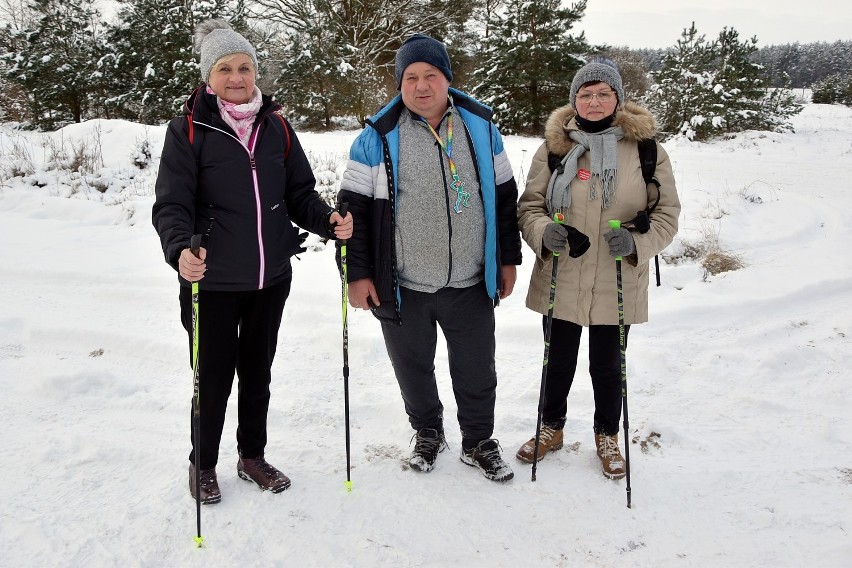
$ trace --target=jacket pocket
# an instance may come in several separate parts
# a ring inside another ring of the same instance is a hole
[[[299,252],[299,229],[292,222],[288,214],[286,205],[282,199],[271,207],[270,221],[274,224],[275,236],[275,246],[274,255],[283,257],[283,260],[288,261],[289,257]]]

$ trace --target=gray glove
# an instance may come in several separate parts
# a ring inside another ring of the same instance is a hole
[[[544,230],[542,241],[545,248],[555,253],[563,253],[568,247],[568,231],[564,225],[554,222],[549,223]]]
[[[635,251],[635,243],[630,231],[624,228],[612,230],[603,235],[604,239],[608,242],[610,255],[614,257],[623,257],[628,256]]]
[[[568,249],[570,257],[577,258],[581,256],[587,251],[590,246],[590,242],[587,236],[570,225],[566,225],[554,222],[546,227],[543,237],[543,245],[557,255]]]

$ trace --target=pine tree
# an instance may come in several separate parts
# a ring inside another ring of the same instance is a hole
[[[798,103],[792,90],[786,85],[780,88],[769,89],[763,101],[761,110],[762,122],[755,128],[761,130],[767,130],[777,132],[792,131],[793,129],[789,119],[802,111],[803,107]],[[850,100],[852,103],[852,91],[847,91],[850,96]]]
[[[397,87],[393,74],[393,63],[396,50],[413,33],[430,34],[442,41],[440,30],[451,29],[454,16],[459,11],[459,3],[440,0],[362,0],[355,2],[340,0],[253,0],[252,15],[289,30],[281,43],[289,47],[274,52],[272,56],[281,59],[282,71],[277,81],[276,98],[287,102],[288,110],[313,121],[323,121],[327,127],[334,116],[355,116],[361,123],[394,93]],[[299,103],[306,90],[309,94],[310,102]]]
[[[762,66],[750,61],[750,56],[757,51],[757,37],[741,42],[736,29],[724,27],[715,43],[714,80],[714,91],[719,98],[718,104],[723,106],[723,129],[731,133],[750,129],[759,129],[762,125],[762,107],[768,83],[762,72]]]
[[[474,49],[479,40],[479,31],[475,25],[470,25],[475,21],[477,13],[484,9],[487,3],[497,0],[470,0],[463,2],[456,0],[430,0],[428,7],[429,12],[449,14],[446,21],[432,29],[430,34],[437,38],[442,38],[445,42],[452,67],[453,75],[452,86],[466,92],[472,85],[471,74],[478,64],[478,59]]]
[[[28,4],[26,0],[6,0],[0,3],[0,49],[1,54],[17,54],[24,43],[20,38],[16,39],[16,33],[28,28],[34,29],[37,21],[36,14]],[[0,121],[8,121],[20,123],[31,122],[30,109],[26,94],[22,86],[8,78],[9,63],[16,56],[12,55],[7,59],[0,55],[0,92],[4,93],[0,100]]]
[[[788,89],[770,89],[768,77],[761,66],[750,61],[756,49],[757,37],[741,42],[735,29],[724,28],[716,41],[708,43],[697,32],[694,23],[689,30],[685,30],[675,49],[664,56],[662,70],[656,75],[657,81],[646,101],[657,116],[663,131],[700,140],[725,133],[738,132],[751,129],[781,131],[790,129],[789,118],[801,110]]]
[[[852,106],[852,75],[848,73],[831,75],[813,84],[812,102],[824,104],[842,104],[846,106]]]
[[[192,39],[195,26],[206,19],[224,17],[233,13],[226,0],[119,0],[118,23],[108,29],[108,41],[111,51],[99,61],[111,94],[106,104],[118,116],[150,124],[156,124],[175,116],[193,87],[201,83],[196,55],[192,48]]]
[[[2,56],[5,63],[4,78],[25,91],[33,124],[39,128],[52,129],[70,122],[79,122],[90,117],[90,111],[98,105],[95,95],[98,91],[102,80],[95,66],[102,50],[99,34],[99,26],[92,0],[34,0],[31,5],[35,18],[31,26],[18,30],[7,29],[9,34],[8,41],[19,49]]]
[[[590,51],[584,35],[572,36],[569,31],[583,16],[587,0],[581,0],[564,9],[559,0],[508,0],[503,10],[493,12],[488,23],[489,35],[484,39],[480,67],[473,72],[475,83],[473,93],[495,109],[495,120],[505,133],[523,133],[540,134],[551,111],[567,103],[571,82],[575,73],[584,64],[581,55]]]
[[[313,25],[306,29],[289,31],[283,44],[287,46],[282,53],[284,63],[276,83],[278,87],[274,93],[275,99],[286,108],[291,115],[291,119],[312,128],[330,128],[336,111],[340,106],[340,95],[337,87],[340,77],[346,72],[346,67],[334,64],[343,60],[328,29],[320,25]]]
[[[674,49],[663,55],[661,71],[654,74],[655,81],[645,102],[656,114],[661,131],[670,134],[683,134],[690,138],[704,139],[724,121],[714,91],[714,77],[711,71],[714,54],[714,46],[706,41],[704,36],[699,34],[693,23],[688,30],[684,30]]]

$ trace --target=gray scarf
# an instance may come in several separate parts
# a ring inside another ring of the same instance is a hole
[[[570,130],[569,137],[577,143],[561,161],[561,167],[557,167],[552,174],[547,189],[547,201],[550,214],[567,211],[571,204],[570,183],[577,174],[577,161],[586,151],[590,151],[591,177],[589,200],[596,199],[596,188],[599,182],[602,189],[602,209],[607,209],[612,203],[615,191],[615,181],[617,169],[617,141],[624,137],[624,130],[620,127],[611,127],[598,133],[593,134],[577,130]]]

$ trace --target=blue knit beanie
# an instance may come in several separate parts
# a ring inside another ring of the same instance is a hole
[[[592,82],[602,82],[607,84],[616,92],[619,103],[624,103],[625,96],[622,84],[622,80],[615,63],[609,59],[601,57],[593,59],[579,70],[578,70],[573,79],[570,90],[570,104],[575,107],[575,101],[577,93],[584,84]]]
[[[453,77],[449,58],[446,48],[443,43],[423,34],[414,34],[406,40],[396,53],[395,64],[395,73],[399,90],[405,69],[414,62],[425,62],[437,68],[444,74],[448,81],[452,81]]]

